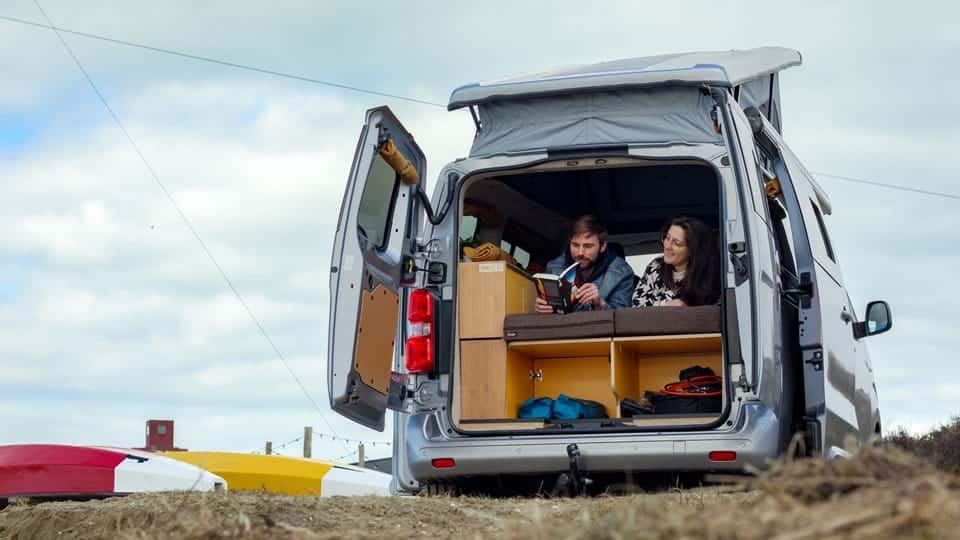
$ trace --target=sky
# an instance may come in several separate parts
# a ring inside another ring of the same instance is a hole
[[[339,205],[366,109],[385,104],[394,110],[428,156],[428,185],[444,164],[467,153],[474,130],[467,113],[181,58],[67,34],[63,35],[160,179],[160,187],[51,30],[0,20],[0,176],[3,180],[0,249],[0,444],[31,442],[139,446],[147,418],[174,418],[179,447],[254,452],[271,440],[281,453],[297,455],[304,426],[314,426],[314,457],[353,459],[356,443],[330,440],[330,434],[374,443],[391,436],[359,427],[329,410],[325,376],[329,261]],[[785,139],[810,170],[960,195],[955,172],[960,169],[960,77],[954,67],[960,54],[956,7],[944,1],[882,6],[875,2],[804,2],[787,8],[764,2],[606,2],[585,12],[583,2],[385,2],[99,1],[39,0],[54,23],[60,27],[442,104],[458,85],[566,65],[664,53],[777,45],[800,50],[804,64],[781,74]],[[827,223],[852,301],[861,317],[868,300],[888,300],[895,323],[892,332],[869,339],[885,429],[929,430],[960,413],[959,341],[950,289],[960,262],[960,201],[820,177],[834,204]],[[245,311],[163,191],[171,195],[302,383],[307,396]],[[44,22],[35,0],[3,0],[0,16]],[[389,455],[388,445],[367,445],[367,458]]]

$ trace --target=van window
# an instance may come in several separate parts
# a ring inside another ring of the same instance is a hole
[[[475,236],[478,223],[478,217],[466,215],[461,218],[459,234],[459,238],[464,241],[472,239]]]
[[[810,201],[817,220],[824,244],[827,254],[831,261],[836,262],[836,258],[832,246],[821,211],[816,203],[811,199]]]
[[[393,201],[398,183],[397,174],[378,153],[374,158],[366,180],[358,211],[357,221],[360,234],[378,249],[383,249],[389,237],[389,232],[388,228],[393,208]]]
[[[530,259],[530,254],[525,250],[519,246],[515,246],[512,254],[516,260],[519,266],[525,268],[528,266]]]

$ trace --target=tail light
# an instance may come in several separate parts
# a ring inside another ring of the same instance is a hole
[[[432,337],[433,331],[434,305],[433,296],[425,289],[415,289],[410,292],[407,309],[408,335],[405,345],[405,365],[409,373],[417,373],[433,371],[434,366],[434,354]]]
[[[729,462],[736,461],[736,452],[732,451],[711,451],[708,456],[710,461],[719,462]]]

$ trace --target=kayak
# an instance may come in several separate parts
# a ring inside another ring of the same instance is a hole
[[[261,455],[225,452],[181,451],[169,451],[163,455],[204,469],[223,478],[229,483],[231,490],[258,490],[274,493],[292,495],[314,495],[319,496],[390,495],[390,475],[380,472],[329,461],[273,455]]]
[[[22,444],[0,446],[0,497],[83,498],[94,498],[154,491],[203,491],[226,490],[227,484],[223,478],[192,465],[150,452],[122,448],[78,446],[54,444]]]

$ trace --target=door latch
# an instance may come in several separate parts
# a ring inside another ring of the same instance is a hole
[[[735,279],[735,284],[740,285],[746,280],[749,275],[749,270],[746,262],[747,254],[746,243],[741,241],[728,243],[728,249],[730,256],[730,260],[734,267]]]

